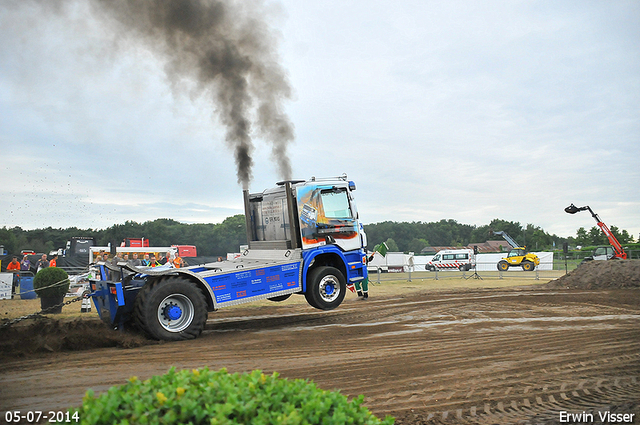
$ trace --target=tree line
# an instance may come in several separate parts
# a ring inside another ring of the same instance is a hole
[[[158,219],[141,223],[130,221],[101,230],[71,228],[61,229],[48,228],[23,231],[20,227],[0,228],[0,243],[10,255],[29,249],[42,254],[65,247],[70,237],[94,237],[98,245],[105,246],[110,243],[119,245],[125,238],[147,238],[153,246],[196,245],[199,256],[225,256],[227,252],[237,252],[240,245],[246,244],[245,215],[239,214],[227,218],[220,224],[184,224],[171,219]],[[369,249],[382,242],[386,242],[390,251],[413,252],[417,253],[427,246],[465,246],[502,238],[493,234],[493,231],[505,231],[520,244],[536,251],[560,249],[565,241],[571,246],[585,246],[608,245],[608,240],[601,230],[595,226],[588,230],[582,227],[577,230],[575,237],[564,238],[545,232],[542,228],[529,224],[523,225],[518,222],[494,219],[487,225],[479,226],[464,224],[450,219],[433,222],[396,222],[388,221],[365,225]],[[611,230],[622,244],[634,243],[633,237],[626,231],[611,225]]]
[[[214,224],[189,224],[181,223],[171,219],[158,219],[141,223],[130,221],[101,230],[72,228],[60,229],[49,228],[32,230],[24,230],[18,227],[8,229],[4,227],[0,229],[0,243],[9,254],[18,254],[22,250],[32,250],[38,253],[46,253],[65,247],[68,240],[74,237],[94,237],[98,246],[106,246],[110,243],[119,246],[122,241],[127,238],[144,238],[149,240],[152,246],[195,245],[199,256],[226,256],[226,252],[237,252],[241,244],[246,244],[245,220],[243,213],[226,218],[222,223]]]
[[[561,237],[546,232],[541,228],[532,224],[523,225],[518,222],[494,219],[487,225],[478,226],[459,223],[455,220],[449,219],[436,222],[394,222],[388,221],[364,226],[367,234],[369,250],[381,242],[386,242],[390,251],[412,252],[417,253],[426,247],[453,246],[466,246],[483,243],[489,240],[502,240],[501,236],[494,235],[493,231],[503,231],[510,235],[520,246],[525,246],[534,251],[561,249],[565,241],[572,247],[604,245],[608,245],[608,239],[598,227],[594,226],[588,231],[581,227],[577,231],[576,237]],[[633,238],[626,230],[620,230],[612,225],[610,229],[622,244],[634,243]]]

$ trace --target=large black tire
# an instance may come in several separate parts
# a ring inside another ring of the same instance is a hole
[[[521,264],[523,270],[526,271],[532,271],[535,269],[535,265],[533,262],[529,261],[523,261]]]
[[[155,282],[148,283],[136,297],[134,309],[134,319],[137,327],[142,330],[153,339],[174,341],[192,339],[198,337],[204,328],[208,313],[204,295],[195,283],[178,277],[168,277]]]
[[[506,271],[509,269],[509,265],[507,261],[503,260],[502,260],[498,262],[497,267],[499,271]]]
[[[315,308],[323,310],[330,310],[339,306],[342,302],[345,296],[346,290],[346,279],[338,269],[328,266],[319,266],[311,271],[307,278],[307,283],[305,297],[308,303]]]

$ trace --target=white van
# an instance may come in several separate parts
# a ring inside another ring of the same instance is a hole
[[[475,268],[475,259],[473,250],[469,249],[459,249],[455,250],[440,250],[425,266],[426,271],[447,270],[453,270],[457,269],[461,271],[468,271],[473,268]]]

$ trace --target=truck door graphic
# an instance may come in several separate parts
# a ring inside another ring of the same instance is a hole
[[[301,221],[311,228],[315,227],[316,225],[318,213],[316,208],[308,204],[304,204],[301,211],[300,216]]]

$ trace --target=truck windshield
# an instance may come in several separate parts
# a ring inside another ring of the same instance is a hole
[[[346,190],[345,188],[340,190],[336,190],[322,191],[321,194],[325,218],[342,219],[351,219],[352,217]]]

